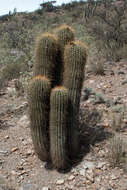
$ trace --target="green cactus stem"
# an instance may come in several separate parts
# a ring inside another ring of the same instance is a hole
[[[35,59],[34,72],[34,76],[41,75],[43,75],[47,77],[51,81],[51,85],[53,86],[57,85],[57,76],[55,71],[57,66],[57,60],[58,46],[57,41],[54,35],[52,35],[48,33],[43,33],[45,34],[41,34],[37,39],[35,46]]]
[[[49,117],[50,101],[50,97],[51,85],[49,80],[45,77],[40,75],[33,78],[29,85],[28,94],[29,109],[30,125],[32,137],[33,142],[35,150],[39,158],[43,161],[48,161],[50,160],[49,153]]]
[[[61,86],[53,89],[51,93],[50,104],[50,153],[52,161],[54,167],[58,169],[65,169],[67,166],[68,168],[68,160],[67,141],[67,130],[68,132],[67,125],[68,107],[68,90],[65,88]]]
[[[68,124],[70,127],[70,147],[71,155],[72,157],[76,155],[78,153],[79,149],[79,143],[78,122],[79,104],[80,102],[81,92],[84,76],[84,72],[87,56],[87,49],[85,45],[78,41],[75,41],[65,47],[64,58],[64,63],[65,63],[64,67],[63,86],[65,86],[69,91],[69,97],[70,101],[69,108],[69,119]]]
[[[74,30],[69,26],[65,24],[62,25],[58,28],[56,30],[57,38],[59,47],[58,56],[58,60],[59,64],[57,70],[58,74],[60,71],[60,83],[58,84],[61,84],[63,79],[64,62],[63,60],[64,58],[63,59],[64,55],[64,49],[66,45],[73,41],[74,41]]]

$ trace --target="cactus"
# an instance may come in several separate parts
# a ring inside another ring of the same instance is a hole
[[[66,45],[71,42],[74,41],[74,30],[69,26],[65,24],[61,26],[57,29],[57,35],[58,43],[61,47],[64,53],[64,49],[65,45]]]
[[[48,33],[47,33],[40,35],[37,39],[35,49],[35,59],[34,72],[34,76],[41,75],[43,75],[47,77],[51,81],[51,85],[53,86],[57,85],[58,75],[57,76],[55,70],[57,67],[57,58],[58,46],[56,38],[52,35]]]
[[[64,49],[66,45],[73,41],[74,41],[74,30],[70,27],[68,25],[64,24],[65,25],[62,25],[56,30],[58,43],[59,47],[58,56],[58,60],[59,64],[57,68],[57,73],[60,73],[60,80],[59,84],[61,84],[63,79],[64,62],[63,60],[64,54]]]
[[[58,169],[65,169],[67,166],[68,162],[67,144],[67,125],[68,107],[68,93],[67,89],[61,86],[53,89],[51,93],[50,104],[51,105],[50,108],[50,151],[52,162],[54,167]]]
[[[50,82],[46,77],[42,76],[35,76],[30,83],[28,91],[29,96],[28,100],[29,104],[29,109],[30,123],[32,138],[35,150],[39,158],[43,161],[48,161],[50,160],[49,153],[49,121],[50,97],[51,86]]]
[[[71,146],[70,147],[71,154],[73,157],[73,154],[76,155],[79,149],[78,140],[78,131],[77,127],[78,123],[78,119],[79,107],[81,92],[84,76],[84,70],[86,62],[87,56],[86,48],[81,42],[77,41],[76,41],[66,46],[64,54],[64,69],[63,84],[69,91],[70,104],[69,105],[69,124],[68,124],[70,127],[70,142]]]
[[[58,30],[57,35],[57,39],[52,35],[47,33],[42,35],[37,39],[35,52],[35,56],[34,77],[30,84],[29,89],[29,112],[31,125],[31,129],[32,137],[36,153],[37,153],[39,158],[43,161],[52,162],[53,166],[58,169],[66,169],[70,163],[69,158],[73,159],[77,154],[79,150],[79,140],[78,121],[79,107],[81,92],[84,76],[84,70],[86,62],[87,57],[87,53],[86,48],[82,43],[74,40],[74,33],[72,29],[66,25],[62,25]]]

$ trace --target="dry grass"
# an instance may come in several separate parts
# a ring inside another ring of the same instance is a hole
[[[120,166],[121,164],[125,162],[125,145],[123,140],[121,136],[120,135],[116,135],[116,133],[111,140],[110,138],[109,145],[109,150],[108,159],[112,167]]]

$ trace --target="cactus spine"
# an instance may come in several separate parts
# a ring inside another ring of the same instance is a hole
[[[50,116],[50,151],[52,162],[54,167],[58,169],[65,169],[65,168],[67,165],[67,154],[68,156],[67,149],[67,125],[68,107],[68,93],[67,89],[61,86],[62,87],[57,87],[52,90],[51,94],[50,103],[51,101]]]
[[[35,59],[34,72],[34,76],[41,75],[43,75],[47,77],[51,81],[51,85],[54,86],[58,83],[57,82],[58,79],[56,78],[57,76],[55,72],[55,70],[57,66],[57,58],[58,46],[56,38],[52,35],[48,33],[47,33],[40,35],[37,39],[35,49]]]
[[[70,141],[71,147],[70,146],[71,152],[72,157],[74,153],[75,156],[76,155],[79,149],[78,142],[78,132],[77,128],[78,124],[78,119],[79,107],[81,92],[84,76],[84,70],[86,62],[87,55],[86,51],[86,47],[80,42],[76,41],[66,46],[64,54],[64,71],[63,84],[69,91],[70,104],[69,105],[69,119],[70,133],[70,137],[71,143]]]
[[[50,159],[49,156],[49,139],[48,135],[49,131],[49,121],[50,97],[51,86],[49,81],[46,77],[42,76],[36,76],[38,77],[34,77],[30,83],[29,88],[29,107],[30,123],[32,138],[35,150],[39,158],[43,161],[47,161]]]

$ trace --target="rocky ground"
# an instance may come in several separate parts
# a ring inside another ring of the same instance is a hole
[[[91,72],[86,72],[86,78],[84,82],[84,86],[82,92],[80,117],[81,145],[81,155],[77,162],[68,172],[64,173],[57,172],[56,170],[49,170],[45,168],[45,164],[38,159],[34,151],[30,133],[28,116],[27,111],[28,107],[26,95],[24,95],[17,97],[17,93],[14,86],[14,81],[11,81],[7,87],[0,91],[0,184],[0,190],[10,189],[19,190],[94,190],[127,190],[127,165],[126,161],[127,149],[125,145],[124,157],[125,161],[118,166],[112,167],[109,157],[110,157],[110,141],[113,133],[120,134],[124,142],[127,143],[127,120],[126,116],[127,96],[127,62],[122,62],[118,63],[112,63],[110,62],[105,64],[105,75],[101,76],[99,75],[95,75]],[[119,114],[124,113],[124,117],[121,126],[116,130],[119,132],[113,132],[112,123],[112,113],[119,117]],[[3,180],[7,181],[8,187],[5,187]],[[100,113],[103,113],[100,121]]]

